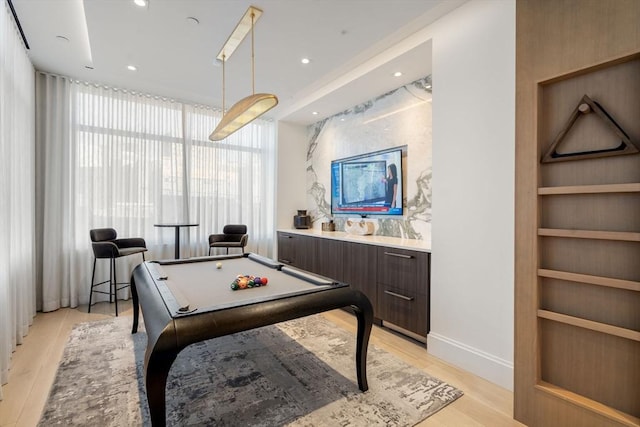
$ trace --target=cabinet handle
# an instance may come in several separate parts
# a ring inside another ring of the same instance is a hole
[[[411,301],[415,298],[411,297],[408,297],[391,291],[385,290],[384,293],[388,295],[403,299],[403,300],[410,301]]]
[[[384,252],[385,255],[397,257],[401,258],[410,259],[415,258],[413,257],[415,256],[402,254],[389,252]]]

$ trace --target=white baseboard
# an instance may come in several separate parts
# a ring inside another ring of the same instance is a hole
[[[446,337],[432,332],[427,336],[427,349],[430,354],[447,362],[481,377],[513,392],[513,380],[514,370],[513,363]]]

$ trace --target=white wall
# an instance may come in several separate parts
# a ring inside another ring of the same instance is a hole
[[[288,229],[293,228],[293,217],[299,209],[306,209],[307,202],[306,193],[306,168],[307,142],[306,127],[279,121],[278,126],[276,164],[276,193],[275,216],[277,229]],[[277,249],[273,257],[277,259]]]
[[[432,240],[431,331],[428,338],[428,350],[432,354],[513,391],[514,201],[515,101],[515,0],[489,1],[476,0],[466,4],[432,25],[433,49],[433,185]]]

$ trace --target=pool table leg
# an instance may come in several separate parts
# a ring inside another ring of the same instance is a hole
[[[178,352],[165,352],[163,355],[151,354],[146,367],[145,378],[147,397],[150,414],[151,424],[154,427],[164,427],[166,424],[166,384],[170,368],[177,356]]]
[[[133,319],[132,334],[136,333],[138,328],[139,314],[139,299],[134,279],[132,274],[131,281],[132,302],[133,308]]]
[[[368,390],[368,386],[366,370],[367,352],[368,344],[372,327],[373,317],[373,311],[371,305],[368,300],[367,300],[363,307],[353,306],[357,320],[358,327],[357,332],[356,357],[357,377],[359,389],[364,392]]]

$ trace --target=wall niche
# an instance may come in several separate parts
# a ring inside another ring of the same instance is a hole
[[[568,401],[597,411],[615,420],[623,420],[631,425],[640,425],[640,310],[640,219],[640,120],[640,55],[634,55],[539,83],[539,116],[540,180],[538,191],[540,211],[538,230],[540,261],[538,272],[539,305],[537,311],[539,333],[538,352],[540,367],[538,382],[539,389]]]
[[[431,224],[432,132],[431,76],[427,76],[316,123],[308,127],[307,174],[307,204],[314,228],[321,229],[321,223],[333,219],[336,225],[336,231],[344,231],[344,224],[348,216],[331,217],[330,183],[330,165],[333,160],[394,147],[406,145],[407,151],[403,158],[404,189],[403,200],[405,214],[401,217],[386,218],[378,217],[378,225],[375,234],[421,240],[430,236]]]

